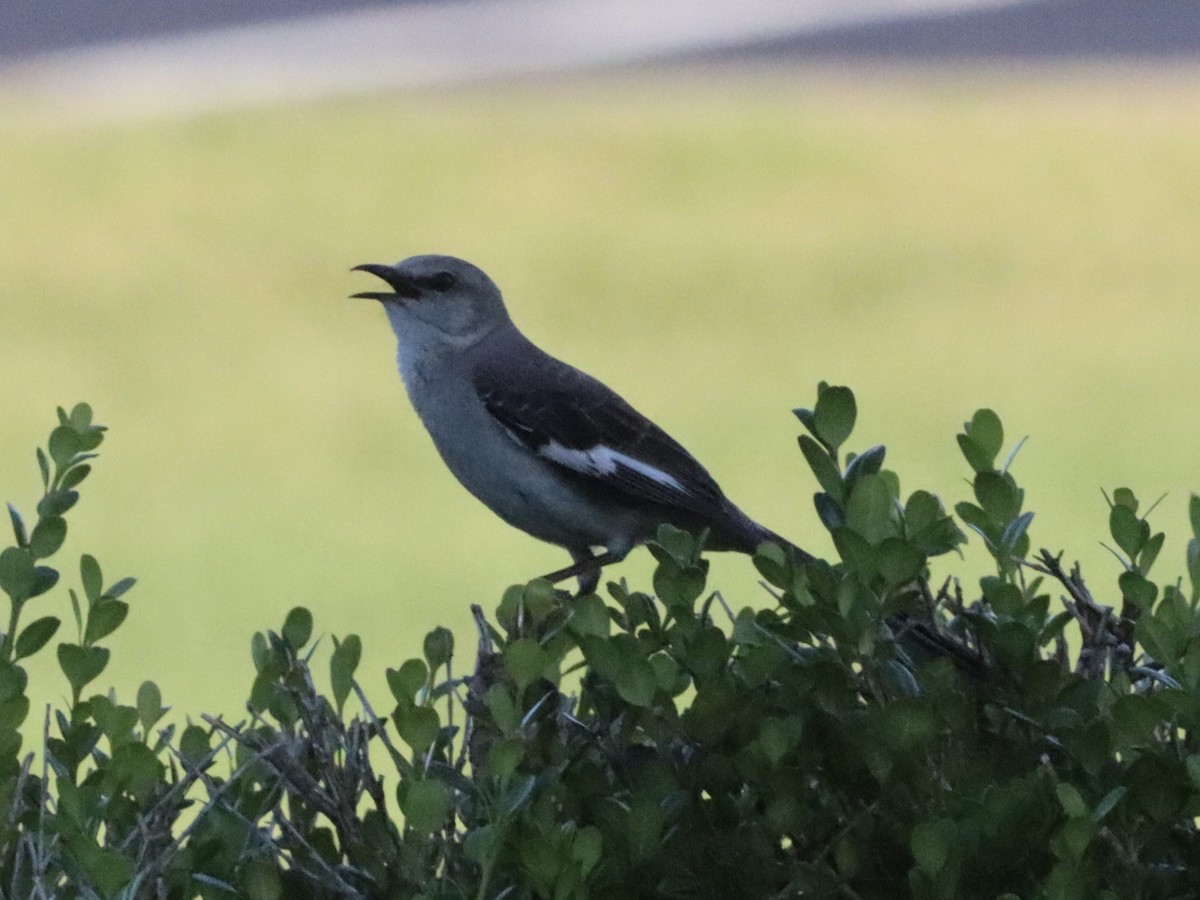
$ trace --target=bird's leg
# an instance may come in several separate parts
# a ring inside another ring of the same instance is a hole
[[[572,565],[543,576],[542,577],[554,584],[572,577],[578,577],[579,589],[580,594],[592,593],[598,584],[601,567],[622,560],[626,554],[610,551],[594,556],[586,549],[581,551],[573,550],[569,551],[574,561]]]

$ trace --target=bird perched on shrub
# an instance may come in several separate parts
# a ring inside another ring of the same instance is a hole
[[[511,320],[498,287],[481,269],[463,260],[444,255],[418,255],[392,265],[366,264],[354,267],[383,279],[392,290],[352,295],[381,302],[398,340],[398,367],[410,399],[449,469],[472,494],[508,523],[533,536],[566,549],[574,564],[544,576],[554,582],[577,576],[581,593],[595,590],[601,566],[620,560],[665,524],[708,535],[708,549],[751,553],[768,541],[783,547],[796,565],[813,561],[810,554],[748,517],[726,497],[711,475],[685,448],[602,383],[530,343]],[[983,669],[977,654],[927,624],[899,614],[887,620],[898,640],[917,655],[950,657],[960,669],[978,675]]]
[[[354,294],[381,302],[398,340],[398,366],[409,397],[449,469],[472,494],[508,523],[533,536],[566,549],[575,564],[546,576],[555,582],[576,575],[584,593],[596,588],[600,566],[619,560],[667,523],[694,532],[708,530],[708,549],[752,553],[765,541],[787,548],[798,562],[810,559],[808,554],[747,516],[727,498],[711,475],[685,448],[601,382],[550,355],[528,340],[511,320],[497,285],[475,265],[451,256],[421,254],[392,265],[366,264],[354,268],[380,277],[392,290]]]

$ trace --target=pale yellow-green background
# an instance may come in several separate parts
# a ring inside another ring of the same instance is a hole
[[[752,516],[822,553],[829,547],[810,508],[814,484],[796,448],[792,406],[811,404],[818,379],[852,385],[860,401],[859,449],[883,441],[907,491],[926,486],[953,503],[969,493],[953,436],[977,406],[994,406],[1012,438],[1032,435],[1015,468],[1036,514],[1032,538],[1084,560],[1093,588],[1110,599],[1117,565],[1098,545],[1107,536],[1101,487],[1132,486],[1146,501],[1169,494],[1153,521],[1171,533],[1156,575],[1181,573],[1188,491],[1200,487],[1200,82],[1194,69],[1049,69],[1029,71],[786,70],[615,75],[386,96],[150,122],[70,127],[0,99],[0,495],[32,516],[37,484],[32,449],[53,424],[53,406],[87,399],[112,430],[71,524],[61,565],[90,550],[111,577],[138,575],[129,623],[111,639],[115,661],[94,687],[116,686],[124,700],[149,676],[179,712],[236,711],[252,679],[248,648],[253,630],[278,626],[292,604],[309,605],[321,631],[362,634],[364,683],[385,707],[382,670],[414,653],[428,627],[452,625],[469,654],[468,603],[492,607],[505,586],[566,563],[565,554],[508,529],[452,482],[406,402],[392,363],[393,341],[379,308],[345,296],[375,286],[348,267],[423,252],[453,252],[483,265],[506,291],[514,317],[537,342],[604,379],[691,448]],[[719,557],[713,578],[736,608],[761,597],[748,561]],[[34,665],[35,698],[62,694],[65,684],[50,665]],[[62,591],[40,599],[27,615],[71,615]],[[648,553],[613,571],[648,585]],[[977,547],[963,570],[979,573]]]

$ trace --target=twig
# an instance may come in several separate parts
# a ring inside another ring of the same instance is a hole
[[[1112,617],[1112,610],[1097,603],[1086,587],[1077,562],[1069,576],[1061,566],[1062,554],[1054,555],[1042,547],[1035,563],[1025,562],[1026,566],[1053,578],[1063,586],[1070,598],[1070,602],[1064,601],[1064,605],[1078,622],[1083,640],[1075,670],[1079,674],[1092,678],[1101,677],[1110,653],[1118,655],[1124,660],[1126,667],[1132,660],[1132,624],[1125,618],[1116,623]]]

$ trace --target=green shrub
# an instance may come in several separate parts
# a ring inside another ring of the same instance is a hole
[[[386,672],[391,695],[379,715],[354,680],[363,645],[355,634],[330,641],[327,692],[313,684],[314,622],[303,608],[251,642],[255,672],[244,721],[166,724],[159,689],[146,681],[132,706],[88,690],[109,662],[104,640],[124,621],[132,578],[106,583],[97,560],[84,554],[70,598],[74,633],[55,648],[71,701],[48,714],[41,756],[23,751],[21,728],[30,713],[24,659],[44,650],[61,630],[61,619],[40,613],[60,573],[47,564],[65,541],[66,520],[104,433],[85,404],[64,413],[38,458],[44,490],[31,530],[10,506],[15,543],[0,553],[0,586],[12,605],[0,653],[0,866],[4,897],[244,897],[549,898],[677,897],[1192,898],[1200,879],[1200,614],[1200,498],[1192,497],[1184,582],[1150,579],[1164,542],[1129,489],[1115,489],[1108,504],[1116,577],[1097,593],[1048,550],[1030,551],[1032,514],[1012,473],[999,417],[981,409],[957,438],[972,473],[972,497],[948,515],[938,497],[921,489],[904,498],[881,447],[844,455],[857,415],[851,391],[822,384],[813,410],[800,410],[800,448],[821,487],[814,503],[841,559],[793,565],[779,548],[765,545],[754,558],[770,602],[736,609],[706,583],[703,538],[665,527],[650,548],[657,561],[652,595],[617,581],[601,596],[572,597],[541,580],[506,590],[491,620],[478,608],[469,675],[454,675],[455,639],[443,628],[426,636],[422,656]],[[976,586],[929,580],[929,559],[954,553],[967,538],[960,525],[980,538],[996,565]]]

